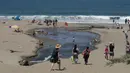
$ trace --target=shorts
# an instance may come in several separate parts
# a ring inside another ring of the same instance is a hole
[[[59,59],[57,58],[51,58],[50,61],[52,63],[58,63],[59,61]]]
[[[107,55],[108,57],[108,53],[104,53],[106,57]]]
[[[114,52],[110,52],[110,56],[114,56]]]

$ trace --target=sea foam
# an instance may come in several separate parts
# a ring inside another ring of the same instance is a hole
[[[119,19],[114,21],[121,24],[122,24],[126,23],[123,21],[126,19],[130,19],[130,16],[105,16],[101,15],[103,16],[100,16],[96,15],[98,16],[94,15],[23,15],[19,16],[20,19],[25,20],[30,20],[34,19],[39,20],[51,19],[53,19],[51,20],[56,19],[60,22],[76,23],[113,23],[113,20],[109,18],[114,17],[119,17]],[[12,19],[12,17],[16,17],[18,16],[0,16],[0,19],[4,19],[4,20],[8,19]]]

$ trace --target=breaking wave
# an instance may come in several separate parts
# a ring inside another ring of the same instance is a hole
[[[130,19],[130,16],[105,16],[101,15],[103,16],[100,16],[96,15],[98,16],[92,15],[67,15],[69,16],[65,15],[29,15],[31,16],[27,15],[22,15],[18,16],[0,16],[1,21],[3,19],[4,20],[8,19],[12,19],[12,17],[17,17],[23,20],[30,20],[34,19],[39,20],[52,19],[56,19],[60,22],[76,23],[113,23],[113,20],[111,20],[115,18],[115,21],[118,23],[124,24],[124,20],[126,19]],[[117,18],[119,19],[116,19]]]

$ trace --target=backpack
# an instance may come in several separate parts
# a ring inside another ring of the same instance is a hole
[[[90,51],[88,50],[86,51],[85,49],[82,54],[84,56],[89,55]]]

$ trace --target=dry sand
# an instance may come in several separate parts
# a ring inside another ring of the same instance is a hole
[[[31,55],[35,49],[36,44],[37,40],[27,35],[20,33],[16,33],[10,28],[8,28],[9,25],[13,25],[17,24],[18,25],[25,31],[29,29],[36,28],[45,27],[47,27],[43,25],[41,26],[35,25],[37,24],[28,25],[28,21],[8,21],[8,23],[6,24],[0,24],[0,34],[1,32],[0,39],[1,37],[0,42],[0,73],[128,73],[130,72],[129,67],[130,69],[130,65],[122,64],[116,64],[111,67],[105,65],[107,61],[104,58],[104,49],[106,44],[111,41],[115,43],[115,57],[120,57],[120,56],[125,54],[125,37],[121,29],[100,29],[96,28],[91,31],[94,32],[101,34],[101,40],[102,42],[100,44],[96,45],[98,48],[97,50],[92,51],[89,59],[89,63],[93,64],[91,65],[84,65],[84,64],[82,56],[81,54],[79,60],[81,63],[82,64],[73,65],[70,60],[71,59],[61,59],[62,65],[62,67],[66,67],[66,70],[62,71],[54,71],[50,72],[50,62],[47,62],[36,64],[32,66],[27,67],[21,66],[18,65],[18,61],[20,60],[20,56],[27,55]],[[19,51],[21,52],[11,53],[9,51],[9,50],[14,50]],[[62,27],[63,25],[63,23],[59,23],[58,25]],[[124,29],[128,29],[128,27],[124,25]],[[79,26],[81,25],[71,25],[72,27],[75,26]],[[130,36],[130,32],[128,32],[129,37]],[[57,65],[55,65],[55,68],[57,68]]]

